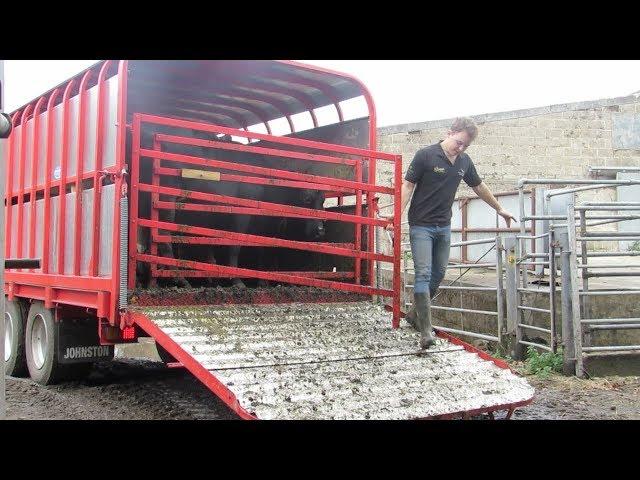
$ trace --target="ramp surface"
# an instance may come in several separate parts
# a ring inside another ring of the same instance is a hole
[[[442,338],[438,338],[437,344],[427,350],[418,350],[419,334],[409,326],[391,329],[391,315],[380,306],[367,302],[344,303],[240,305],[180,307],[149,307],[135,309],[157,327],[155,338],[173,349],[178,347],[213,375],[234,394],[240,407],[261,419],[406,419],[431,417],[466,411],[491,410],[496,407],[515,406],[530,402],[535,391],[523,378]]]

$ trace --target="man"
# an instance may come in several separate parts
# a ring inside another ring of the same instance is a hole
[[[423,349],[435,344],[435,338],[432,332],[431,321],[430,301],[434,296],[444,276],[450,253],[450,222],[455,195],[461,180],[471,187],[478,196],[497,211],[505,220],[507,227],[510,227],[513,216],[502,207],[479,176],[469,156],[464,152],[475,139],[478,132],[476,124],[469,118],[456,118],[445,139],[436,144],[423,148],[416,153],[406,173],[401,192],[401,213],[405,209],[408,202],[412,198],[408,216],[410,231],[410,240],[415,272],[413,307],[407,316],[407,321],[421,332],[420,345]]]

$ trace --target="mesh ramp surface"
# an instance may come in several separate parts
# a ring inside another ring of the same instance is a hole
[[[521,403],[532,399],[534,391],[525,379],[442,338],[428,350],[418,350],[419,333],[407,325],[395,330],[391,328],[391,315],[380,306],[369,302],[239,305],[179,307],[149,307],[137,309],[183,350],[231,390],[242,407],[262,419],[400,419],[423,418]]]

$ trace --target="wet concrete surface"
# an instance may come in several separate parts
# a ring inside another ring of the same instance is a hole
[[[561,375],[553,375],[546,379],[540,379],[536,377],[527,377],[528,381],[537,391],[533,401],[529,406],[516,410],[512,418],[518,420],[640,420],[640,377],[603,377],[591,379],[579,379],[575,377],[565,377]]]
[[[194,420],[237,419],[236,414],[231,410],[184,368],[169,368],[159,361],[153,340],[140,338],[140,343],[118,348],[114,362],[95,364],[87,378],[45,387],[36,384],[29,379],[6,377],[7,420]],[[535,389],[535,396],[531,404],[517,409],[512,418],[528,420],[591,419],[640,419],[640,377],[605,377],[588,380],[553,375],[545,380],[528,376],[527,380]],[[200,293],[210,297],[210,291],[201,289]],[[304,293],[299,289],[296,294]]]
[[[6,377],[7,419],[12,420],[202,420],[235,419],[236,415],[192,375],[184,369],[167,368],[163,363],[150,360],[120,358],[112,362],[95,365],[86,379],[49,386],[41,386],[28,379]]]
[[[28,379],[6,378],[7,419],[16,420],[224,420],[238,419],[236,415],[184,369],[169,369],[158,361],[118,358],[114,362],[96,365],[86,379],[47,387],[40,386]],[[530,376],[526,379],[536,389],[532,404],[515,410],[512,420],[640,420],[640,377],[610,377],[587,380],[553,375],[545,380]]]

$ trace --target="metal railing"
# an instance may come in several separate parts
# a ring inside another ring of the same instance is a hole
[[[446,268],[461,270],[461,275],[451,283],[440,287],[441,291],[460,291],[461,306],[432,305],[432,310],[471,315],[484,315],[496,318],[495,333],[478,332],[472,328],[450,328],[434,324],[435,328],[448,332],[498,343],[515,359],[524,359],[526,347],[531,347],[556,353],[562,345],[565,373],[585,376],[584,362],[587,356],[640,354],[640,345],[612,341],[607,344],[592,345],[592,334],[596,332],[640,329],[640,317],[618,318],[592,318],[590,299],[605,296],[640,295],[640,289],[618,287],[605,289],[594,289],[590,279],[608,277],[640,277],[640,262],[617,265],[608,259],[640,256],[640,251],[595,251],[587,247],[591,241],[640,241],[640,231],[620,232],[612,229],[593,231],[592,227],[640,219],[640,202],[584,202],[575,206],[575,196],[579,192],[640,184],[637,180],[590,180],[526,179],[519,182],[519,191],[529,184],[562,184],[563,188],[544,192],[543,212],[525,215],[524,194],[520,194],[520,234],[495,237],[451,243],[451,247],[490,244],[498,253],[494,262],[483,261],[484,254],[473,264],[450,263]],[[410,241],[401,242],[402,303],[406,312],[410,308],[411,274],[415,272],[410,263]],[[489,310],[472,309],[462,305],[463,292],[496,292],[496,308]],[[496,272],[495,286],[461,285],[459,281],[466,273],[478,268],[490,269]],[[527,243],[544,239],[545,251],[527,252]],[[536,231],[527,222],[543,221],[544,229]],[[533,282],[532,267],[538,267],[538,285]],[[552,198],[567,195],[558,202],[551,203]],[[597,265],[589,260],[594,258],[602,259]]]
[[[640,294],[640,290],[615,290],[607,289],[591,290],[589,279],[601,277],[621,277],[640,276],[640,271],[629,270],[640,265],[626,264],[623,270],[605,271],[612,268],[621,268],[620,264],[608,263],[595,265],[587,263],[591,255],[587,248],[587,242],[596,240],[601,241],[640,240],[640,232],[588,232],[587,227],[593,225],[587,222],[587,212],[593,210],[603,210],[616,211],[620,209],[626,210],[631,208],[640,209],[640,205],[629,205],[610,202],[602,204],[592,202],[576,206],[572,201],[567,210],[567,223],[570,249],[571,291],[572,322],[575,354],[575,372],[578,377],[586,376],[585,358],[590,356],[611,354],[615,355],[640,353],[640,345],[626,344],[604,345],[592,346],[592,335],[594,331],[630,330],[640,328],[640,317],[616,318],[592,318],[591,313],[590,297],[598,295],[627,295]],[[576,226],[576,212],[581,222]],[[582,280],[582,289],[579,288],[579,276]]]
[[[491,335],[465,329],[463,324],[462,329],[452,328],[434,324],[434,328],[447,332],[494,342],[502,343],[504,331],[504,289],[502,251],[502,237],[495,237],[450,243],[451,248],[469,245],[481,245],[491,244],[491,246],[476,263],[464,264],[450,264],[445,268],[464,270],[457,278],[448,284],[440,286],[440,292],[435,296],[434,301],[442,291],[483,291],[496,292],[496,310],[482,310],[466,308],[462,306],[456,307],[431,304],[431,309],[438,311],[465,313],[490,316],[496,318],[495,335]],[[415,269],[409,266],[409,256],[411,255],[410,242],[402,242],[402,282],[404,287],[402,291],[402,304],[407,312],[412,304],[410,295],[408,291],[413,289],[414,285],[409,283],[409,273],[413,271],[415,279]],[[494,269],[496,273],[495,286],[465,286],[458,283],[466,273],[475,268]],[[484,256],[496,248],[496,260],[492,262],[479,262]]]
[[[561,272],[562,333],[565,373],[575,373],[580,376],[585,376],[584,357],[606,353],[616,354],[637,353],[640,349],[640,345],[619,345],[591,346],[591,335],[592,331],[631,329],[640,328],[640,319],[590,319],[590,297],[605,295],[627,295],[640,294],[639,290],[612,289],[591,291],[588,279],[596,277],[626,277],[639,276],[640,272],[632,271],[633,262],[622,266],[612,263],[588,264],[588,258],[637,257],[640,252],[609,251],[599,252],[588,249],[589,242],[604,242],[630,240],[640,240],[640,232],[588,231],[588,227],[612,224],[640,218],[640,202],[586,202],[575,206],[575,196],[579,192],[636,185],[640,185],[640,180],[626,180],[522,179],[519,183],[520,230],[517,257],[521,265],[541,265],[549,271],[549,310],[521,305],[522,299],[520,294],[516,300],[520,312],[549,313],[552,318],[551,327],[548,332],[551,337],[551,345],[545,345],[521,340],[527,335],[521,330],[543,331],[540,327],[518,324],[516,333],[517,343],[555,351],[555,334],[551,332],[555,324],[555,302],[553,296],[558,290],[555,286],[557,270]],[[540,215],[524,215],[524,186],[533,184],[544,185],[562,184],[564,188],[549,190],[544,196],[544,212]],[[543,221],[548,224],[541,236],[549,236],[547,253],[527,253],[523,240],[533,238],[524,234],[526,221]],[[568,201],[566,212],[550,213],[551,199],[565,194]],[[522,267],[518,273],[520,285],[519,292],[533,292],[538,290],[530,287],[529,276]],[[522,357],[522,350],[514,352],[516,358]]]

